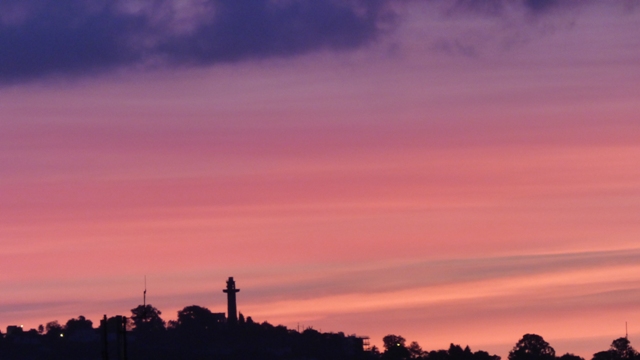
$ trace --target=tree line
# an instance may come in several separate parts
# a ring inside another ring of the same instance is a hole
[[[448,350],[424,351],[417,342],[411,342],[408,346],[403,336],[393,335],[388,335],[383,338],[384,352],[375,349],[371,350],[382,360],[407,360],[411,359],[422,360],[500,360],[501,356],[491,355],[484,351],[472,352],[468,346],[464,348],[458,345],[451,344]],[[557,357],[555,349],[539,335],[535,334],[525,334],[515,345],[509,353],[508,360],[586,360],[579,356],[569,352]],[[622,337],[614,340],[608,350],[598,352],[594,354],[591,360],[640,360],[640,355],[631,345],[627,337]]]
[[[188,306],[179,311],[176,320],[166,322],[162,317],[162,312],[151,305],[141,305],[131,310],[129,317],[119,316],[105,317],[96,328],[92,321],[82,316],[71,319],[62,325],[57,321],[52,321],[35,329],[25,330],[20,327],[10,326],[5,333],[0,332],[0,360],[52,359],[112,360],[183,359],[206,360],[214,359],[227,360],[407,360],[501,360],[500,356],[492,355],[485,351],[473,351],[468,347],[451,344],[449,349],[426,351],[415,341],[408,344],[401,335],[388,335],[383,338],[383,350],[374,346],[369,348],[363,338],[342,333],[323,333],[309,327],[300,331],[272,325],[267,322],[258,323],[240,313],[236,324],[227,323],[224,314],[213,313],[207,308],[195,305]],[[586,360],[570,353],[557,357],[554,349],[540,336],[534,334],[525,334],[509,353],[508,360]],[[640,360],[640,356],[631,346],[627,337],[614,340],[609,349],[594,354],[592,360]]]

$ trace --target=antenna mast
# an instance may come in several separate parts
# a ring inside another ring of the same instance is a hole
[[[147,290],[146,285],[146,276],[145,274],[144,280],[144,284],[143,301],[143,306],[147,307],[146,306],[146,294]]]
[[[626,320],[625,323],[625,339],[628,339],[628,328]]]

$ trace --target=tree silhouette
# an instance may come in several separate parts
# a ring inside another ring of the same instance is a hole
[[[417,341],[412,341],[414,342],[411,342],[408,348],[411,358],[417,358],[421,357],[424,353],[423,349],[420,346]]]
[[[636,350],[630,345],[630,341],[625,337],[620,337],[622,338],[615,339],[612,343],[609,350],[599,352],[593,355],[593,360],[633,360],[640,359],[640,356]]]
[[[460,345],[450,344],[449,350],[435,350],[423,353],[422,357],[417,358],[419,359],[438,360],[501,360],[500,356],[496,355],[491,355],[485,351],[478,351],[473,353],[468,345],[463,349]]]
[[[470,360],[473,356],[473,355],[468,345],[464,349],[459,345],[450,344],[450,346],[448,352],[448,359],[451,360]]]
[[[149,304],[145,305],[140,305],[133,309],[131,309],[131,319],[134,325],[136,330],[141,331],[156,331],[165,329],[165,321],[159,316],[162,314],[161,311]]]
[[[513,349],[509,352],[508,359],[511,360],[555,360],[555,351],[541,336],[534,334],[525,334],[516,344]]]
[[[383,338],[383,345],[385,349],[385,351],[387,351],[392,348],[399,347],[404,347],[406,342],[406,338],[405,340],[402,336],[394,335],[391,334],[384,337]]]
[[[79,332],[85,332],[93,330],[93,325],[92,321],[85,318],[84,316],[80,315],[79,317],[68,320],[64,328],[64,333],[68,335],[72,335]]]
[[[490,355],[488,352],[484,351],[476,351],[474,354],[474,359],[477,360],[501,360],[501,357],[497,355]]]
[[[577,355],[570,353],[565,353],[565,354],[559,357],[558,359],[561,360],[585,360],[585,359]]]
[[[613,354],[615,359],[634,359],[638,358],[638,352],[634,348],[630,346],[630,341],[626,337],[622,337],[613,341],[611,345],[610,350]]]
[[[391,334],[384,337],[383,340],[385,351],[382,356],[383,359],[398,360],[407,359],[411,357],[411,354],[405,345],[406,341],[402,336],[394,335]]]
[[[62,326],[57,322],[59,321],[51,321],[46,324],[45,327],[46,332],[46,336],[50,338],[58,338],[62,334],[63,330]]]
[[[608,351],[602,351],[594,354],[592,358],[592,360],[613,360],[613,355],[611,351],[607,350]]]
[[[208,329],[213,329],[218,322],[218,318],[206,307],[201,307],[196,305],[192,305],[184,308],[178,312],[177,320],[169,322],[171,327],[179,330],[200,331],[205,331]]]

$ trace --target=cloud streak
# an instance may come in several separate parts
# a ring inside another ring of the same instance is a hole
[[[394,264],[381,264],[377,266],[340,266],[333,265],[312,270],[306,268],[304,272],[308,276],[297,281],[290,279],[288,283],[269,283],[261,286],[263,278],[255,287],[250,294],[260,301],[278,299],[278,294],[287,294],[294,297],[344,296],[348,294],[372,294],[382,292],[408,291],[410,293],[417,289],[424,288],[445,289],[455,287],[476,287],[480,284],[517,283],[526,288],[540,286],[548,286],[567,281],[575,285],[579,284],[576,279],[581,278],[584,283],[598,282],[603,275],[592,276],[588,279],[579,274],[586,273],[591,269],[599,269],[594,273],[605,274],[613,269],[634,267],[640,259],[640,249],[627,249],[611,251],[599,251],[478,258],[436,260]],[[626,280],[620,276],[612,282]]]
[[[515,2],[507,0],[458,0],[453,3],[453,9],[466,9],[488,14],[501,14],[505,12],[510,8],[521,8],[530,13],[540,13],[559,6],[565,6],[571,3],[571,1],[555,0],[524,0]]]

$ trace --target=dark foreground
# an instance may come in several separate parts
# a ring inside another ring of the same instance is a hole
[[[408,344],[402,336],[390,335],[383,337],[384,349],[368,346],[368,339],[341,333],[322,333],[311,328],[299,331],[265,323],[257,323],[241,315],[236,323],[228,323],[224,317],[198,306],[189,306],[178,312],[178,319],[167,324],[160,318],[161,312],[149,305],[141,305],[134,309],[130,318],[119,316],[104,319],[96,329],[91,321],[81,316],[75,319],[70,319],[64,326],[54,321],[38,328],[26,331],[20,327],[10,326],[4,334],[0,333],[0,360],[54,359],[121,360],[207,359],[234,360],[393,360],[417,359],[424,360],[501,360],[498,356],[452,344],[447,350],[425,351],[415,342]],[[509,360],[585,360],[573,354],[556,355],[554,349],[538,335],[526,334],[516,344],[509,354]],[[625,337],[614,340],[610,349],[594,354],[592,360],[640,360],[640,356],[630,345],[629,340]]]

